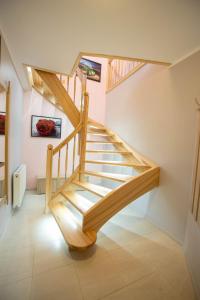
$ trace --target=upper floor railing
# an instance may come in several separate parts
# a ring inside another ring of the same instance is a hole
[[[113,89],[119,85],[121,83],[127,79],[138,70],[145,65],[143,62],[134,61],[130,61],[115,59],[110,59],[109,61],[108,59],[107,79],[107,92],[111,91]]]

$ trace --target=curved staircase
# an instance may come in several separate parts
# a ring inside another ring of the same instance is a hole
[[[86,80],[83,75],[78,72],[76,77],[80,80],[82,89],[81,98],[79,104],[75,103],[68,93],[69,79],[67,79],[67,89],[62,85],[63,79],[52,73],[32,69],[32,81],[33,87],[45,97],[50,102],[65,113],[74,127],[74,131],[56,147],[49,145],[47,150],[46,211],[50,209],[57,222],[70,249],[74,249],[83,250],[95,243],[99,229],[115,214],[137,198],[159,185],[159,167],[132,149],[117,135],[103,125],[96,122],[88,118],[88,102],[89,98],[86,89]],[[65,178],[65,183],[60,186],[58,185],[55,193],[52,192],[52,178],[56,163],[57,178],[64,174]]]

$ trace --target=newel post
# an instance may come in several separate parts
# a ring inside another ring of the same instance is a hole
[[[51,199],[52,195],[52,173],[53,155],[53,147],[52,145],[48,145],[47,152],[46,170],[46,194],[45,209],[45,213],[48,213],[49,207],[49,203]]]
[[[84,104],[83,111],[81,115],[82,126],[81,135],[81,139],[80,156],[80,174],[82,174],[83,173],[85,169],[85,165],[86,149],[87,130],[88,118],[89,100],[89,96],[87,92],[84,92]],[[80,178],[81,180],[81,175]]]

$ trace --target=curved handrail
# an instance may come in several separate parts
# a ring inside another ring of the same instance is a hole
[[[79,123],[79,124],[70,135],[66,138],[57,146],[53,149],[53,155],[54,155],[58,152],[67,144],[71,141],[74,137],[82,128],[82,122]]]

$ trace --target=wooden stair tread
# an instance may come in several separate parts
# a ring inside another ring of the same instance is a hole
[[[113,135],[112,134],[102,133],[91,132],[87,132],[87,134],[88,134],[99,137],[112,137]]]
[[[139,167],[137,168],[141,167],[148,168],[148,166],[144,165],[145,166],[137,164],[133,162],[121,161],[116,161],[100,160],[87,160],[84,162],[88,163],[97,164],[102,164],[113,165],[120,166],[135,167]]]
[[[87,129],[98,130],[106,130],[106,128],[102,126],[98,126],[90,124],[89,123],[87,127],[89,128]]]
[[[106,129],[94,128],[90,128],[90,126],[87,130],[87,133],[106,133]]]
[[[68,191],[62,191],[61,193],[76,209],[82,214],[86,213],[93,205],[94,204],[87,199],[76,192]]]
[[[85,142],[89,143],[104,144],[122,144],[122,142],[114,141],[100,141],[88,140]]]
[[[85,189],[99,196],[105,197],[104,196],[106,195],[113,190],[110,189],[99,185],[97,185],[87,182],[74,181],[73,183],[84,188]]]
[[[111,154],[132,154],[132,153],[128,151],[118,150],[120,151],[112,150],[86,150],[86,152],[91,153],[96,153]]]
[[[52,213],[56,220],[65,239],[69,246],[69,247],[79,249],[79,250],[83,250],[88,247],[94,244],[96,240],[96,232],[91,230],[84,232],[83,232],[81,227],[75,217],[72,213],[63,203],[59,202],[58,203],[54,203],[50,204],[50,208]]]
[[[124,182],[130,179],[131,177],[130,175],[120,174],[115,173],[101,172],[87,171],[87,170],[82,173],[83,174],[84,174],[92,176],[105,178],[116,181],[123,182]]]

